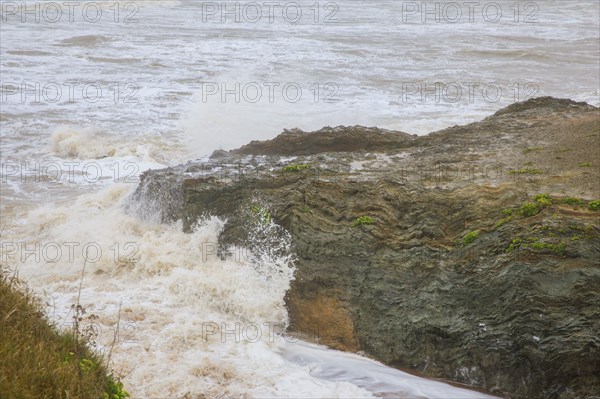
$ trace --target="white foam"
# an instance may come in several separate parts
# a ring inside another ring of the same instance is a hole
[[[241,248],[231,248],[232,255],[223,261],[212,252],[224,223],[216,218],[205,220],[190,234],[182,233],[180,224],[164,225],[143,222],[122,213],[122,206],[131,191],[131,185],[112,185],[96,193],[80,196],[75,203],[67,206],[48,205],[31,212],[22,227],[21,235],[32,249],[36,242],[41,244],[41,260],[32,256],[23,263],[19,257],[12,260],[19,273],[53,305],[47,311],[59,325],[70,322],[71,307],[76,301],[80,276],[84,262],[81,249],[88,244],[94,244],[88,256],[96,258],[95,248],[102,248],[102,257],[86,264],[81,301],[88,313],[98,315],[97,326],[103,333],[99,340],[102,348],[110,347],[113,339],[112,329],[120,312],[122,336],[112,357],[114,367],[126,373],[125,382],[135,396],[146,397],[197,395],[262,396],[281,397],[299,393],[310,396],[370,396],[367,392],[350,383],[340,384],[311,377],[302,367],[286,361],[275,352],[285,342],[279,335],[288,323],[283,299],[293,273],[288,257],[276,258],[263,254],[259,260]],[[236,322],[247,329],[255,325],[262,327],[262,339],[256,343],[248,331],[239,333],[223,337],[220,331],[214,334],[202,334],[208,325],[221,327],[223,322],[226,329],[235,329]],[[45,250],[56,246],[63,248],[62,258],[48,263],[48,258],[56,259],[55,252]],[[73,259],[68,259],[66,242],[75,248]],[[121,259],[115,260],[114,248],[119,248]]]
[[[454,399],[459,398],[485,399],[494,397],[489,395],[452,386],[442,382],[432,381],[390,368],[378,362],[354,354],[331,350],[319,345],[299,341],[283,347],[283,358],[311,367],[313,376],[335,381],[350,381],[374,393],[379,397],[396,398],[400,397],[408,399],[417,398]]]
[[[276,225],[259,223],[248,239],[255,240],[256,251],[233,247],[225,260],[215,255],[217,237],[225,223],[212,217],[201,222],[191,234],[183,233],[181,223],[168,225],[141,221],[122,212],[133,187],[126,184],[115,184],[94,193],[79,196],[74,203],[62,206],[48,204],[30,212],[19,232],[11,234],[28,243],[30,256],[25,260],[18,256],[11,256],[10,263],[49,304],[47,313],[59,326],[68,327],[73,315],[72,305],[77,302],[78,288],[82,283],[81,303],[86,310],[86,317],[93,314],[97,319],[84,321],[83,326],[94,326],[99,350],[107,351],[113,346],[111,366],[125,375],[124,382],[134,397],[181,397],[187,394],[214,397],[222,395],[233,397],[371,397],[384,391],[429,397],[483,397],[439,383],[417,378],[355,355],[340,353],[312,345],[291,342],[283,336],[288,320],[284,297],[293,276],[289,238]],[[273,248],[265,252],[265,244],[274,234],[278,237]],[[92,261],[84,262],[84,246],[90,248],[87,255]],[[30,254],[39,242],[38,259]],[[57,258],[54,247],[62,248],[62,256]],[[119,334],[115,342],[116,323],[120,319]],[[74,248],[72,259],[66,248]],[[85,262],[85,273],[80,277]]]

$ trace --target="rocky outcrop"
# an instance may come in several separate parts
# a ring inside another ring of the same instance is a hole
[[[292,328],[333,347],[361,352],[394,366],[413,369],[427,375],[476,386],[510,398],[579,398],[600,396],[600,233],[598,205],[600,174],[600,120],[597,108],[567,100],[541,98],[511,106],[480,122],[447,129],[421,137],[371,128],[327,128],[315,133],[287,132],[268,142],[254,142],[238,150],[216,154],[220,158],[208,163],[193,162],[173,168],[145,173],[135,196],[139,203],[150,203],[161,210],[164,221],[182,219],[187,230],[201,217],[211,213],[228,219],[222,238],[223,249],[233,243],[245,244],[248,211],[266,214],[292,234],[298,259],[296,277],[287,299]]]
[[[282,134],[271,140],[264,142],[254,141],[238,149],[230,151],[229,155],[308,155],[326,152],[380,151],[388,151],[406,147],[412,144],[415,137],[405,133],[375,128],[367,128],[359,126],[352,127],[339,127],[335,128],[327,127],[317,131],[307,133],[297,129],[285,130]]]

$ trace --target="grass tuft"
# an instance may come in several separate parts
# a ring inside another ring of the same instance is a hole
[[[479,233],[476,231],[471,231],[463,237],[462,242],[463,245],[466,246],[470,244],[479,238]]]
[[[374,219],[369,216],[361,216],[354,221],[352,226],[355,227],[357,227],[363,225],[371,225],[374,223]]]
[[[505,250],[506,253],[510,253],[520,248],[527,249],[535,250],[537,252],[548,252],[556,254],[562,254],[565,252],[566,246],[563,242],[555,243],[550,243],[542,242],[536,237],[527,237],[525,238],[517,238],[513,239],[509,245]]]
[[[546,207],[552,205],[552,201],[548,194],[538,194],[533,197],[533,198],[536,203],[540,206],[542,207]]]
[[[526,217],[530,217],[536,215],[540,212],[540,208],[536,203],[530,202],[526,202],[521,206],[519,212],[520,210],[521,215],[525,216]]]
[[[577,206],[584,205],[585,203],[582,199],[578,198],[570,197],[568,197],[561,200],[562,203],[573,206]]]
[[[310,165],[304,164],[296,164],[292,165],[289,165],[282,168],[281,171],[284,173],[296,173],[306,169],[310,169]]]
[[[523,154],[527,154],[531,152],[543,151],[544,149],[544,147],[528,147],[523,150]]]
[[[56,398],[85,399],[94,398],[123,399],[129,396],[118,379],[113,378],[103,364],[102,359],[82,343],[82,338],[67,332],[60,332],[50,325],[44,315],[43,306],[23,284],[5,271],[0,270],[0,397],[29,399],[38,398]]]

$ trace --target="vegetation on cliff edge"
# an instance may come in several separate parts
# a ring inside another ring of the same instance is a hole
[[[123,399],[129,397],[121,382],[109,373],[101,358],[91,351],[79,336],[65,332],[60,332],[50,325],[45,318],[42,305],[21,282],[0,269],[0,397],[27,399],[52,398],[87,399],[91,398],[114,399]]]

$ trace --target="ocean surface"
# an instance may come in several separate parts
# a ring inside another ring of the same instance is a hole
[[[313,131],[324,126],[353,125],[377,126],[419,135],[449,126],[477,121],[516,101],[549,94],[599,105],[600,66],[599,1],[591,0],[499,1],[474,3],[339,0],[319,2],[83,1],[0,1],[0,41],[1,262],[14,269],[46,300],[48,316],[59,326],[69,329],[81,285],[80,302],[86,308],[85,323],[99,350],[111,351],[111,365],[124,376],[125,385],[134,397],[322,397],[483,398],[487,395],[404,373],[357,355],[338,352],[299,340],[285,330],[288,320],[283,298],[295,271],[289,242],[283,239],[277,256],[248,256],[248,249],[235,248],[226,260],[213,254],[223,221],[215,218],[200,219],[193,234],[181,233],[181,223],[162,224],[154,217],[139,218],[127,212],[141,172],[205,157],[218,148],[231,149],[253,140],[273,138],[287,127]]]

